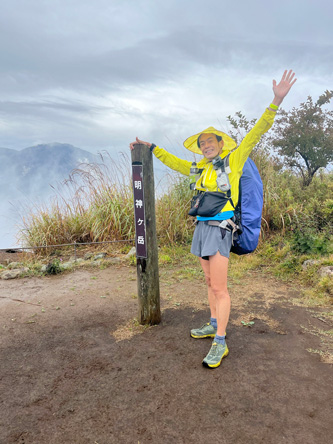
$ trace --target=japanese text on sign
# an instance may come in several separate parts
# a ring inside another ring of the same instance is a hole
[[[143,175],[143,169],[142,165],[132,165],[133,182],[134,204],[135,223],[136,239],[136,247],[137,257],[147,258],[146,239],[146,227],[144,205]]]

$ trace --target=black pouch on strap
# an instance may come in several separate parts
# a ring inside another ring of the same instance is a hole
[[[204,192],[193,197],[191,203],[191,208],[188,214],[192,216],[212,217],[219,213],[225,206],[229,199],[223,193],[217,192]]]
[[[196,216],[197,214],[198,208],[200,204],[201,199],[203,198],[205,193],[203,192],[200,193],[194,196],[193,197],[191,201],[191,208],[188,214],[192,216]]]

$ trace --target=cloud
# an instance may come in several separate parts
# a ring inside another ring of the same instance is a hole
[[[119,0],[73,1],[56,0],[49,2],[14,0],[3,5],[0,21],[3,38],[0,42],[2,61],[0,68],[0,145],[17,148],[44,142],[66,142],[89,149],[107,148],[115,151],[126,145],[129,137],[139,132],[157,140],[178,142],[196,127],[225,122],[225,116],[240,109],[252,117],[258,116],[271,98],[271,79],[280,75],[284,68],[292,67],[300,77],[287,104],[296,106],[309,95],[318,95],[332,83],[333,61],[332,28],[330,22],[333,10],[331,3],[324,1],[282,1],[269,5],[262,0],[255,2],[240,1],[234,5],[227,1],[171,0],[167,2],[143,0]]]

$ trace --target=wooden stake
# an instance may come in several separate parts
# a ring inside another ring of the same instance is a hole
[[[149,149],[144,145],[136,145],[134,150],[131,153],[132,159],[134,202],[136,230],[137,273],[138,294],[139,306],[139,322],[142,324],[157,324],[161,321],[160,302],[157,241],[156,230],[155,207],[155,195],[153,165],[153,156]]]

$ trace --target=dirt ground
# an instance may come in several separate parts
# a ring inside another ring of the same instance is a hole
[[[60,276],[0,281],[1,366],[0,371],[0,444],[122,444],[171,443],[198,444],[212,442],[222,444],[326,444],[333,441],[332,405],[331,322],[322,309],[310,309],[294,305],[299,293],[289,284],[280,282],[262,272],[249,272],[240,283],[232,283],[230,290],[233,308],[226,336],[230,353],[219,368],[212,370],[204,368],[201,363],[212,341],[190,339],[189,330],[207,321],[209,314],[203,281],[178,278],[171,268],[160,268],[162,319],[161,325],[147,328],[137,325],[136,272],[135,267],[113,266],[104,270],[80,270]],[[255,322],[250,328],[241,322]]]

